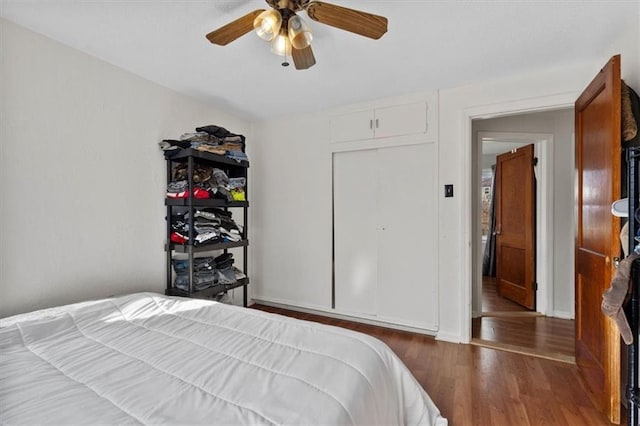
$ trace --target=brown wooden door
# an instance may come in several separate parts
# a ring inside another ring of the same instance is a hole
[[[498,155],[496,165],[496,281],[498,294],[530,309],[535,309],[535,203],[534,146],[528,145],[514,151]]]
[[[602,408],[616,424],[620,422],[620,342],[616,327],[601,311],[602,294],[610,284],[614,271],[613,258],[620,255],[619,233],[620,229],[619,219],[610,213],[611,203],[620,197],[621,171],[621,120],[620,115],[621,101],[620,56],[615,56],[605,66],[576,101],[575,108],[577,190],[577,229],[575,257],[576,362],[585,380]]]

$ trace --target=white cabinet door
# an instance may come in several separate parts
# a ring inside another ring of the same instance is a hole
[[[334,268],[335,306],[339,311],[374,315],[376,311],[377,291],[378,238],[377,231],[378,218],[377,213],[377,189],[378,167],[376,150],[365,150],[361,151],[333,153],[334,195]]]
[[[354,112],[331,117],[331,142],[341,142],[422,134],[426,134],[428,130],[427,113],[427,102],[418,102],[408,104],[398,105]]]
[[[378,184],[379,190],[379,199],[384,201],[379,205],[380,227],[378,239],[378,294],[380,299],[377,315],[382,319],[430,329],[434,329],[437,322],[437,302],[436,298],[437,268],[437,172],[437,152],[435,144],[422,144],[418,145],[386,148],[378,150],[381,170]]]
[[[373,110],[366,110],[340,115],[338,115],[331,118],[331,126],[332,142],[338,142],[369,139],[373,138]]]
[[[423,102],[408,104],[375,109],[375,119],[374,117],[375,137],[377,138],[427,133],[427,104]]]

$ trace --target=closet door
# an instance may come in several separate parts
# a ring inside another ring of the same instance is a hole
[[[340,311],[374,315],[376,313],[377,295],[378,234],[377,196],[378,164],[376,150],[364,150],[360,151],[333,153],[334,199],[334,268],[335,308]]]
[[[382,319],[419,327],[434,328],[437,321],[437,296],[436,292],[437,274],[437,198],[436,194],[437,162],[437,152],[434,143],[378,149],[379,167],[379,200],[380,228],[378,242],[378,290],[380,301],[377,315]]]

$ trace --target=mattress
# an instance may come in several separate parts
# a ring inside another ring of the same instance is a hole
[[[446,425],[447,421],[398,357],[382,342],[372,337],[345,329],[293,319],[260,311],[201,300],[171,297],[150,293],[141,293],[76,304],[0,319],[0,423],[7,424],[289,424],[373,424],[396,425],[405,424]]]

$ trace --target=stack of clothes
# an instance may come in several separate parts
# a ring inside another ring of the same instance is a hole
[[[200,209],[195,209],[193,221],[194,231],[194,245],[198,246],[204,244],[226,242],[236,242],[242,240],[242,228],[232,219],[231,212],[216,208],[202,208]],[[173,214],[171,220],[171,224],[172,232],[170,236],[171,241],[178,244],[184,244],[188,242],[190,216],[188,212]]]
[[[214,271],[217,282],[223,285],[230,285],[234,284],[241,279],[246,278],[245,274],[237,268],[233,266],[234,261],[232,253],[225,253],[215,258],[216,266]]]
[[[234,262],[233,255],[230,253],[224,253],[216,258],[216,265],[215,274],[217,279],[220,284],[229,285],[234,284],[236,280],[233,264]]]
[[[193,272],[193,288],[197,291],[205,289],[216,284],[217,282],[215,271],[215,263],[214,258],[209,256],[210,257],[200,257],[194,259]],[[174,286],[182,290],[189,291],[189,261],[186,259],[173,259],[172,262],[175,274]]]
[[[248,161],[248,157],[245,153],[245,137],[239,134],[235,134],[222,127],[214,125],[208,125],[195,128],[195,133],[186,133],[181,136],[179,140],[167,139],[160,142],[160,147],[165,151],[165,156],[170,157],[176,154],[183,148],[190,148],[219,155],[223,155],[238,162]]]
[[[193,179],[194,184],[193,193],[193,197],[197,199],[204,199],[215,198],[222,199],[229,202],[234,201],[246,201],[245,190],[246,178],[242,177],[234,178],[229,178],[223,170],[210,166],[199,164],[194,164]],[[172,172],[171,181],[167,186],[167,198],[189,198],[188,185],[188,165],[185,163],[180,163],[173,167]]]
[[[247,276],[234,266],[234,259],[232,253],[224,253],[214,258],[211,256],[194,258],[193,287],[194,291],[200,291],[218,284],[227,285],[235,284],[239,280]],[[174,287],[178,288],[185,291],[189,290],[189,261],[186,259],[173,259],[172,263],[175,274]]]

